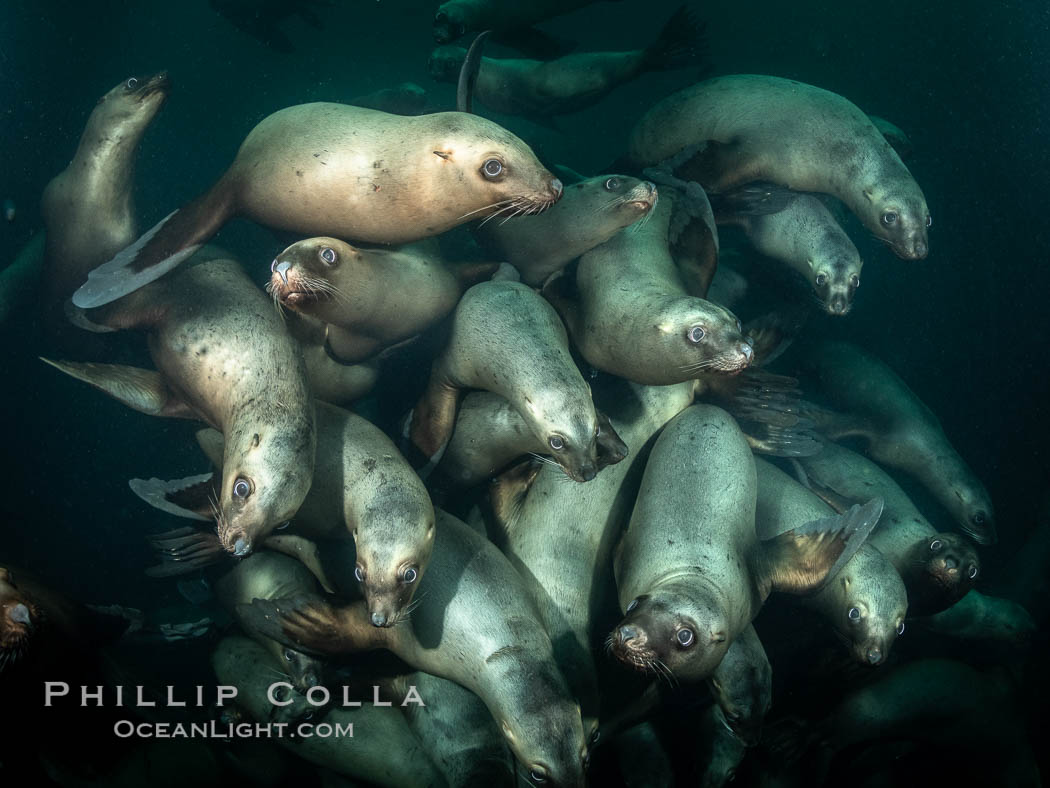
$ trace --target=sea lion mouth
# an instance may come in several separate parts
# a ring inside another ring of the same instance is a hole
[[[297,307],[335,297],[335,287],[325,280],[302,274],[298,268],[293,267],[291,263],[279,261],[275,259],[271,266],[272,276],[265,288],[277,302],[289,307]]]
[[[144,82],[142,86],[136,93],[136,99],[140,102],[157,93],[162,93],[166,94],[170,91],[171,81],[166,71],[154,75]]]
[[[649,646],[647,634],[638,627],[627,624],[621,624],[607,638],[607,648],[616,659],[625,665],[645,674],[670,673],[658,657],[654,649]]]

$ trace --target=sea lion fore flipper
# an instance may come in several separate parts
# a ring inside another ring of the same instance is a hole
[[[182,401],[176,399],[159,372],[121,365],[56,361],[40,358],[44,362],[69,375],[95,387],[134,410],[148,415],[181,418],[198,418]]]
[[[480,70],[482,55],[485,39],[490,35],[491,31],[486,30],[475,37],[466,55],[460,71],[457,87],[457,111],[468,113],[472,113],[472,102],[474,89]]]
[[[212,530],[204,531],[191,527],[184,527],[149,536],[148,541],[161,563],[149,568],[145,572],[147,576],[157,578],[172,577],[189,574],[203,567],[219,563],[225,559],[227,555],[216,533]]]
[[[747,442],[754,452],[774,456],[790,457],[811,456],[821,451],[821,444],[812,430],[812,423],[801,414],[804,404],[800,398],[796,379],[749,368],[739,376],[737,382],[719,403],[739,422]]]
[[[645,51],[645,68],[652,70],[668,70],[693,66],[699,67],[699,73],[703,74],[710,69],[707,60],[707,49],[704,36],[706,24],[697,21],[693,12],[684,4],[677,8],[661,30],[657,38]]]
[[[323,655],[346,653],[349,649],[346,636],[341,629],[339,610],[317,595],[301,594],[291,598],[274,600],[254,599],[250,605],[239,604],[236,609],[241,623],[268,637],[305,652]]]
[[[855,505],[841,515],[820,519],[778,535],[762,543],[763,548],[758,557],[757,577],[764,587],[767,583],[771,590],[797,594],[807,594],[815,591],[836,574],[864,542],[877,523],[882,512],[883,499],[875,498],[863,505]]]
[[[220,431],[213,428],[204,428],[195,433],[195,437],[199,447],[212,464],[218,468],[222,468],[225,443],[224,437]]]
[[[214,494],[214,472],[168,481],[155,478],[129,480],[129,486],[133,492],[145,502],[157,509],[179,517],[203,521],[213,520],[211,507]]]
[[[494,517],[503,530],[510,528],[520,512],[522,504],[544,463],[537,458],[529,458],[503,473],[493,481],[489,491],[490,503]]]

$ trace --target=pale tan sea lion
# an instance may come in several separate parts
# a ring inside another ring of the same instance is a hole
[[[819,591],[801,600],[801,604],[819,614],[849,645],[853,659],[865,664],[879,665],[885,662],[896,639],[903,634],[909,601],[905,584],[893,563],[873,545],[874,532],[833,578]],[[816,495],[775,466],[756,457],[758,488],[756,511],[756,528],[759,538],[770,538],[784,531],[833,514],[834,510]],[[888,515],[884,502],[883,519]],[[868,496],[879,494],[869,489]]]
[[[301,696],[292,695],[280,702],[293,705],[276,707],[270,702],[269,694],[275,681],[265,649],[243,637],[227,637],[221,641],[212,656],[212,665],[220,683],[238,688],[236,703],[260,723],[272,722],[275,717],[292,725],[285,735],[275,739],[277,743],[310,762],[326,767],[352,779],[391,788],[433,788],[445,785],[444,779],[422,744],[408,726],[400,710],[395,707],[381,707],[367,703],[352,709],[335,708],[328,711],[323,722],[334,727],[353,724],[353,737],[316,735],[313,726],[323,721],[310,716],[312,708]],[[298,724],[309,724],[309,735],[298,735]]]
[[[91,321],[110,328],[144,330],[157,372],[107,364],[47,363],[104,391],[131,408],[150,415],[201,420],[220,431],[225,439],[220,490],[213,513],[224,548],[242,557],[274,529],[294,516],[309,490],[313,475],[316,438],[314,410],[299,349],[266,297],[232,260],[212,259],[184,269],[136,295],[90,314]]]
[[[743,335],[740,321],[728,310],[687,293],[668,247],[668,225],[673,208],[672,199],[660,200],[645,224],[622,230],[605,243],[582,255],[575,273],[575,299],[571,284],[553,280],[543,291],[562,316],[573,342],[585,360],[598,369],[645,385],[669,385],[711,374],[735,374],[750,365],[754,351]]]
[[[582,787],[586,749],[579,709],[554,661],[552,644],[516,571],[492,544],[459,520],[438,510],[438,528],[432,558],[420,592],[422,602],[405,625],[382,629],[371,626],[363,603],[337,607],[320,599],[301,598],[274,603],[256,600],[251,608],[254,624],[271,636],[318,653],[340,654],[386,648],[414,667],[456,682],[476,693],[485,702],[513,752],[535,784]]]
[[[760,543],[755,532],[756,471],[750,448],[731,416],[710,405],[693,405],[666,426],[652,449],[631,519],[615,560],[618,594],[625,617],[608,637],[612,653],[623,663],[642,671],[662,673],[687,682],[707,678],[719,665],[732,641],[748,626],[771,591],[805,594],[817,589],[853,556],[877,521],[882,502],[874,501],[845,517],[820,520]]]
[[[412,445],[430,462],[436,464],[453,431],[459,399],[465,389],[480,389],[496,393],[508,399],[528,423],[533,434],[547,445],[550,455],[574,481],[587,482],[597,475],[598,444],[604,442],[588,386],[571,357],[564,327],[556,312],[544,299],[522,283],[502,281],[481,283],[467,290],[454,312],[447,346],[433,364],[428,387],[411,414],[407,432]]]
[[[817,390],[840,415],[815,411],[811,414],[819,431],[833,441],[855,436],[865,441],[867,454],[881,465],[901,469],[918,479],[955,519],[960,529],[980,545],[993,544],[997,539],[993,504],[984,486],[950,443],[935,415],[884,362],[858,346],[843,342],[821,342],[807,349],[802,364],[803,370],[813,377]]]
[[[520,272],[523,282],[531,286],[541,286],[548,278],[585,252],[607,241],[619,231],[647,216],[657,201],[657,189],[653,183],[622,175],[602,175],[565,186],[562,198],[555,206],[535,216],[502,218],[496,217],[483,223],[473,232],[482,244],[499,259],[506,260]]]
[[[312,236],[330,235],[365,242],[396,245],[434,236],[471,219],[481,218],[512,203],[537,213],[559,200],[563,185],[542,166],[525,143],[497,125],[477,116],[453,112],[407,117],[334,103],[314,103],[289,107],[266,117],[249,133],[230,168],[204,195],[172,214],[108,262],[93,271],[74,296],[74,304],[83,308],[98,307],[137,289],[180,264],[236,214],[271,227]]]
[[[170,88],[168,77],[164,72],[148,77],[129,77],[101,97],[89,117],[73,159],[64,171],[52,179],[44,190],[41,208],[47,233],[44,269],[46,293],[45,314],[52,323],[64,322],[61,306],[83,282],[92,269],[103,263],[138,237],[138,227],[132,192],[138,148],[144,134],[165,101]]]
[[[842,96],[801,82],[763,75],[729,75],[706,80],[672,95],[653,106],[631,131],[630,156],[642,166],[656,164],[692,145],[702,146],[694,160],[676,170],[681,177],[699,182],[707,191],[726,192],[752,181],[770,181],[797,191],[831,194],[844,202],[875,236],[890,245],[897,257],[922,260],[928,253],[927,227],[932,223],[923,193],[890,144],[862,111]]]
[[[869,543],[894,564],[907,587],[909,614],[913,616],[931,615],[952,606],[971,592],[980,574],[980,562],[974,546],[959,534],[939,533],[919,511],[900,487],[878,466],[858,453],[832,443],[826,443],[817,454],[799,460],[807,485],[834,508],[839,511],[874,493],[884,499],[884,512],[879,525],[869,538]]]

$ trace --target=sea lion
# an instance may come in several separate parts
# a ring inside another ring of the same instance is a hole
[[[334,356],[328,345],[329,325],[308,315],[293,312],[284,314],[286,325],[290,334],[300,345],[311,391],[317,399],[338,406],[346,406],[364,397],[372,391],[379,378],[379,357],[369,359],[360,363],[348,363]]]
[[[157,372],[115,365],[46,361],[54,367],[103,391],[132,408],[149,415],[198,419],[219,430],[226,437],[220,487],[213,513],[224,548],[238,556],[246,555],[272,530],[293,517],[308,492],[313,474],[316,437],[313,408],[300,351],[267,299],[233,260],[213,259],[188,267],[121,303],[90,313],[92,321],[111,328],[144,330]]]
[[[779,212],[750,214],[743,210],[718,215],[720,222],[740,225],[754,247],[762,254],[786,263],[805,278],[816,293],[827,314],[841,316],[848,313],[855,292],[859,285],[863,262],[856,247],[822,201],[812,194],[797,194]]]
[[[796,81],[763,75],[731,75],[709,79],[675,93],[654,105],[632,130],[629,146],[632,159],[643,166],[659,163],[691,145],[700,144],[700,153],[676,171],[682,178],[699,182],[706,190],[721,193],[753,181],[770,181],[798,191],[830,194],[843,201],[875,236],[889,245],[897,256],[907,259],[924,259],[928,252],[927,228],[932,224],[923,193],[890,144],[859,108],[840,95]]]
[[[827,442],[817,454],[798,460],[806,485],[839,512],[871,494],[879,495],[885,502],[883,517],[868,541],[895,566],[907,589],[909,615],[926,616],[947,609],[971,592],[980,573],[980,562],[974,546],[962,535],[939,532],[927,521],[900,487],[876,464],[849,449]]]
[[[540,60],[481,57],[472,94],[483,105],[502,114],[541,118],[578,112],[597,103],[618,87],[650,71],[661,71],[702,65],[705,55],[702,39],[702,27],[686,7],[682,6],[672,15],[651,45],[644,49],[614,52],[591,52],[565,55],[554,60]],[[438,82],[457,83],[468,51],[458,46],[442,46],[433,51],[428,62],[428,73]]]
[[[646,385],[668,385],[692,379],[708,373],[735,374],[750,365],[754,351],[743,335],[741,323],[729,310],[687,294],[669,251],[667,239],[672,200],[660,200],[643,226],[620,231],[609,240],[581,256],[575,275],[576,300],[571,298],[571,285],[551,281],[543,292],[558,310],[580,354],[593,367]]]
[[[879,464],[903,470],[916,478],[948,510],[964,533],[980,545],[993,544],[997,539],[993,505],[983,485],[948,441],[935,415],[885,363],[856,345],[843,342],[821,342],[807,349],[801,363],[804,371],[812,376],[819,391],[841,415],[825,413],[815,409],[810,413],[819,430],[832,441],[857,436],[865,441],[867,454]]]
[[[37,232],[18,252],[14,260],[0,272],[0,326],[6,325],[24,309],[38,290],[43,273],[45,238],[45,232]]]
[[[404,82],[392,88],[385,88],[350,99],[347,103],[353,105],[399,115],[411,116],[422,114],[425,110],[427,98],[426,90],[414,82]]]
[[[759,741],[764,720],[772,705],[772,669],[762,643],[753,627],[748,625],[730,645],[724,657],[707,681],[718,712],[716,717],[726,729],[746,747],[755,746]]]
[[[731,730],[726,726],[721,709],[715,704],[700,713],[696,730],[697,736],[696,762],[700,765],[699,788],[721,788],[735,779],[737,771],[748,750],[748,746]]]
[[[437,462],[454,429],[456,412],[462,390],[474,388],[494,392],[508,399],[528,423],[535,436],[545,443],[554,461],[575,481],[588,482],[596,476],[598,447],[612,438],[601,434],[589,388],[570,355],[565,329],[555,310],[540,296],[522,283],[501,281],[477,284],[465,293],[452,317],[448,344],[433,364],[428,387],[410,415],[407,433],[412,445],[431,463]]]
[[[17,663],[29,649],[35,628],[39,623],[41,612],[29,596],[15,585],[9,568],[0,566],[0,675],[11,664]]]
[[[903,160],[909,159],[913,151],[913,145],[907,134],[897,126],[885,118],[869,114],[869,119]]]
[[[551,641],[535,613],[526,590],[513,567],[488,540],[457,519],[437,509],[438,529],[430,565],[419,592],[423,602],[404,625],[381,629],[370,626],[363,603],[337,607],[320,599],[301,598],[274,602],[257,600],[250,606],[254,624],[272,637],[317,653],[336,654],[386,648],[414,667],[456,682],[477,694],[489,709],[520,764],[527,770],[533,783],[560,786],[582,786],[586,749],[578,705],[574,702],[554,660]]]
[[[327,0],[209,0],[209,6],[235,27],[257,40],[269,48],[284,53],[296,51],[288,35],[277,26],[281,21],[293,16],[297,16],[317,30],[323,29],[324,24],[315,12],[315,9],[332,6]]]
[[[317,580],[304,565],[292,558],[270,551],[264,550],[253,554],[240,561],[214,584],[217,601],[242,624],[247,634],[264,648],[272,661],[299,692],[305,693],[310,689],[323,683],[324,664],[317,658],[297,651],[259,633],[237,615],[238,606],[251,603],[254,598],[270,599],[281,598],[303,593],[317,593]]]
[[[344,364],[355,364],[373,357],[383,349],[419,334],[439,321],[455,308],[463,289],[458,279],[439,256],[418,248],[392,250],[359,248],[333,238],[318,237],[300,241],[284,249],[271,263],[272,276],[266,288],[278,304],[326,324],[325,350],[332,358]]]
[[[928,631],[955,638],[985,641],[1001,641],[1017,646],[1025,646],[1039,627],[1025,607],[1013,600],[995,596],[985,595],[973,589],[954,605],[921,621],[922,627]]]
[[[60,307],[83,282],[89,271],[107,260],[134,240],[138,231],[132,192],[138,148],[144,134],[165,101],[171,85],[165,72],[150,76],[138,76],[127,78],[100,98],[88,120],[71,163],[49,182],[43,193],[41,209],[47,231],[44,268],[45,286],[45,314],[49,322],[57,325],[64,321]]]
[[[500,395],[480,391],[468,394],[463,400],[457,413],[455,429],[435,471],[436,475],[447,480],[456,487],[471,487],[492,479],[510,466],[514,460],[529,454],[539,457],[550,452],[549,446],[535,436],[524,417],[509,401]],[[604,442],[598,444],[597,471],[621,461],[628,455],[628,447],[606,416],[600,411],[595,411]]]
[[[562,199],[554,206],[541,214],[483,222],[474,233],[484,247],[499,259],[506,260],[518,270],[524,283],[537,287],[582,254],[607,241],[622,229],[649,215],[658,199],[656,186],[650,182],[619,175],[600,175],[565,187]]]
[[[864,664],[879,665],[885,662],[895,641],[903,632],[909,601],[904,581],[893,564],[872,544],[874,534],[821,590],[801,601],[804,606],[813,610],[828,622],[848,645],[854,659]],[[824,501],[769,462],[755,458],[758,487],[756,507],[756,528],[759,538],[770,538],[784,531],[835,513]],[[888,515],[884,503],[883,520]],[[868,496],[878,492],[869,490]]]
[[[512,203],[528,212],[540,212],[559,200],[563,185],[542,166],[527,145],[511,133],[478,116],[452,112],[406,117],[341,104],[315,103],[284,108],[262,120],[246,137],[232,165],[207,192],[168,217],[105,264],[95,269],[74,296],[74,304],[85,309],[106,304],[154,280],[181,263],[234,216],[244,216],[265,225],[311,236],[331,235],[370,243],[399,244],[434,236],[471,219],[481,218]]]
[[[329,709],[323,722],[333,726],[353,725],[353,740],[341,736],[299,735],[299,724],[315,725],[319,721],[311,715],[313,709],[304,698],[293,693],[279,696],[281,706],[275,706],[268,697],[275,682],[266,651],[256,643],[241,637],[226,637],[220,642],[212,656],[212,665],[220,682],[238,689],[236,703],[260,723],[275,721],[291,723],[293,727],[285,735],[275,738],[280,745],[310,762],[323,766],[349,778],[392,788],[415,786],[426,788],[445,785],[444,779],[422,744],[409,728],[399,709],[366,703],[352,709],[336,708]]]
[[[614,564],[620,604],[625,617],[609,636],[611,651],[622,663],[643,671],[662,673],[684,682],[705,679],[718,667],[732,641],[748,626],[771,591],[805,594],[817,589],[852,557],[877,521],[882,502],[875,500],[846,517],[819,520],[760,544],[755,531],[756,470],[750,448],[731,416],[711,405],[693,405],[667,424],[651,451],[635,507]]]
[[[653,435],[693,400],[690,384],[655,388],[617,382],[605,398],[614,409],[611,419],[615,432],[633,448],[627,460],[607,469],[587,485],[567,485],[559,468],[541,465],[513,470],[497,479],[489,490],[493,513],[493,538],[522,576],[555,648],[554,656],[575,697],[579,700],[588,742],[594,739],[598,724],[600,698],[593,654],[597,624],[615,613],[615,593],[609,568],[611,552],[630,510]]]
[[[304,536],[311,540],[353,538],[357,556],[346,569],[356,580],[337,577],[333,582],[342,593],[350,593],[359,583],[369,609],[369,618],[375,626],[393,626],[403,620],[426,569],[432,551],[435,532],[434,510],[424,485],[385,434],[367,420],[341,408],[318,402],[316,406],[317,448],[310,488],[289,527],[281,536]],[[192,516],[207,512],[214,479],[207,476],[171,482],[132,480],[132,490],[153,506]],[[225,453],[221,436],[210,431],[197,437],[210,461],[218,465]],[[200,563],[185,563],[187,569],[208,563],[209,554],[202,554]],[[286,552],[280,545],[268,540],[266,546]]]

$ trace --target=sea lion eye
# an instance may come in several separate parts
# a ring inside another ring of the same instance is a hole
[[[315,712],[312,710],[303,715],[303,719],[307,721],[311,720],[315,716]]]
[[[888,211],[882,215],[881,220],[884,225],[889,226],[894,225],[898,220],[898,215],[896,212]]]
[[[234,498],[242,500],[247,498],[251,494],[252,490],[250,481],[240,476],[235,482],[232,489],[232,493]]]
[[[486,160],[481,169],[482,174],[487,178],[494,179],[500,176],[503,171],[503,164],[497,159],[493,159]]]
[[[940,550],[943,545],[942,541],[935,538],[930,544],[930,550],[934,552]]]
[[[413,583],[418,578],[418,571],[414,567],[410,567],[405,570],[402,580],[407,584]]]
[[[356,566],[354,571],[354,575],[358,582],[364,582],[364,573],[361,566]]]
[[[897,630],[897,635],[899,636],[903,635],[905,628],[905,624],[902,620],[898,626],[896,632]]]
[[[606,180],[604,186],[607,190],[612,191],[619,189],[621,185],[620,179],[614,177]]]
[[[594,745],[598,743],[601,737],[601,730],[596,730],[591,737],[590,742],[591,745]]]
[[[136,77],[132,77],[127,80],[126,84],[126,88],[130,90],[135,89],[137,86],[139,81]]]
[[[695,344],[699,344],[704,338],[706,334],[703,328],[699,326],[695,326],[690,329],[688,336],[689,341]]]
[[[848,612],[848,616],[851,622],[857,622],[861,619],[861,614],[860,610],[856,607],[851,607]]]
[[[320,251],[319,255],[324,262],[330,265],[334,264],[337,259],[337,253],[330,247],[323,247]]]
[[[596,425],[595,437],[599,437],[601,434],[601,427],[599,423],[598,425]]]
[[[634,598],[628,605],[625,612],[630,613],[638,606],[639,602],[638,598]]]
[[[284,650],[283,655],[285,659],[290,662],[295,659],[295,652],[289,648]]]
[[[677,632],[676,639],[680,646],[685,647],[692,645],[695,640],[695,636],[692,630],[687,628],[682,628]]]
[[[932,216],[928,215],[926,219],[926,227],[928,228],[932,227]]]
[[[968,577],[971,579],[975,579],[978,574],[978,569],[976,565],[971,565],[968,571]]]
[[[859,287],[860,282],[860,278],[858,274],[853,274],[850,278],[850,282],[851,286],[855,289]]]
[[[971,520],[973,524],[977,525],[981,525],[985,523],[986,517],[985,513],[978,511],[972,516]]]
[[[818,274],[815,278],[815,283],[817,287],[823,286],[827,283],[828,277],[824,272]]]
[[[549,444],[552,450],[559,451],[563,449],[565,445],[563,438],[557,435],[552,435],[549,440]]]
[[[538,769],[534,768],[529,771],[529,776],[532,781],[537,784],[542,784],[546,782],[547,778],[544,772]]]

